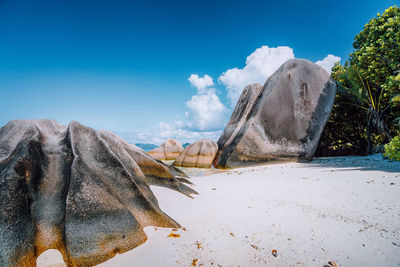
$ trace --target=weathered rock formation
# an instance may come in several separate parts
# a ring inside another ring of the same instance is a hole
[[[51,120],[37,120],[29,121],[19,120],[10,122],[0,129],[0,266],[35,266],[37,256],[47,249],[58,249],[69,266],[90,266],[105,261],[116,254],[129,250],[141,244],[147,239],[142,227],[151,225],[163,227],[179,227],[178,223],[160,210],[157,200],[150,189],[149,184],[154,183],[172,188],[187,194],[196,193],[183,184],[186,180],[185,174],[173,167],[169,167],[151,158],[140,149],[127,143],[113,134],[106,131],[97,131],[73,121],[67,127]]]
[[[216,159],[220,158],[222,151],[225,151],[232,142],[237,135],[239,131],[246,122],[248,115],[256,100],[261,91],[262,87],[259,83],[255,83],[247,86],[243,89],[242,93],[228,122],[223,132],[218,141],[218,149]]]
[[[172,139],[167,139],[161,146],[147,152],[149,155],[155,159],[162,160],[175,160],[178,155],[183,151],[183,147],[181,143],[179,141]]]
[[[322,67],[305,59],[293,59],[286,62],[268,79],[255,100],[254,97],[257,93],[257,88],[254,84],[252,89],[244,90],[228,124],[218,142],[219,150],[214,160],[214,165],[219,168],[226,168],[266,162],[272,160],[293,160],[308,161],[312,159],[321,134],[329,116],[336,92],[336,83]]]
[[[217,144],[214,141],[202,139],[202,140],[197,141],[185,148],[183,152],[177,157],[173,164],[174,166],[187,167],[210,168],[218,148]]]

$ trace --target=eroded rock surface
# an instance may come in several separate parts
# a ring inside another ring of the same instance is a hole
[[[153,159],[136,146],[127,143],[113,134],[106,131],[97,131],[73,121],[67,127],[52,120],[18,120],[10,122],[0,129],[0,266],[35,266],[37,257],[46,249],[58,249],[69,266],[90,266],[105,261],[116,254],[129,250],[141,244],[147,239],[142,227],[151,225],[163,227],[179,227],[178,223],[160,210],[157,200],[150,189],[149,184],[163,185],[189,195],[196,192],[182,183],[188,182],[185,173]]]
[[[213,164],[219,168],[225,168],[241,166],[276,160],[296,160],[307,161],[312,159],[321,134],[330,114],[336,92],[336,84],[327,72],[320,66],[305,59],[291,59],[285,63],[267,80],[257,98],[253,100],[258,89],[253,89],[253,94],[249,95],[250,89],[244,90],[228,124],[218,142],[219,150]]]
[[[155,159],[160,160],[175,160],[179,154],[183,151],[183,147],[181,143],[177,140],[173,139],[167,139],[161,146],[147,152],[148,154],[149,155]]]
[[[262,89],[262,85],[255,83],[249,85],[244,88],[239,99],[231,116],[227,124],[218,141],[218,149],[216,158],[220,158],[221,154],[233,140],[237,135],[239,131],[246,122],[249,113]]]
[[[198,141],[197,141],[185,148],[183,152],[177,157],[173,164],[175,166],[186,167],[209,168],[211,167],[213,160],[218,149],[217,145],[214,141],[210,140],[203,139]]]

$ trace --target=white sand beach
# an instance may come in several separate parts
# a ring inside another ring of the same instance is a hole
[[[367,157],[352,157],[318,158],[310,163],[288,163],[236,169],[210,175],[193,177],[191,180],[199,194],[192,199],[174,191],[159,187],[152,187],[163,211],[179,222],[183,228],[176,230],[151,227],[144,228],[149,238],[144,244],[128,252],[117,256],[98,266],[106,267],[117,266],[189,266],[196,264],[196,266],[323,266],[332,260],[340,266],[400,266],[400,163],[383,160],[381,154]],[[271,254],[272,249],[277,249],[277,258]],[[181,237],[167,237],[172,232]]]

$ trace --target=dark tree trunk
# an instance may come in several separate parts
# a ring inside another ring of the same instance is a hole
[[[371,116],[372,118],[371,108],[370,108],[367,113],[367,149],[366,153],[367,155],[371,154],[372,149],[371,142],[371,128],[370,130],[371,122]]]

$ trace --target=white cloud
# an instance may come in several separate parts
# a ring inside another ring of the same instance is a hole
[[[161,122],[159,126],[161,141],[169,138],[173,138],[178,140],[184,143],[191,143],[198,140],[203,139],[209,139],[217,141],[221,134],[222,134],[222,130],[206,131],[194,131],[187,128],[182,128],[181,124],[176,122],[172,124]]]
[[[140,133],[132,131],[126,132],[115,132],[115,134],[130,143],[134,143],[132,144],[139,143],[150,143],[153,141],[150,137],[152,134],[148,131],[144,130]]]
[[[146,136],[144,133],[140,133],[136,134],[137,139],[140,140],[146,140],[147,137]]]
[[[329,75],[331,72],[331,70],[334,64],[341,60],[341,58],[333,55],[332,54],[328,54],[325,58],[316,62],[315,63],[319,65],[324,68],[324,69],[328,71]]]
[[[189,121],[188,127],[192,129],[203,131],[218,129],[223,127],[225,111],[225,106],[221,102],[219,98],[216,94],[214,88],[210,88],[205,91],[201,93],[198,93],[191,98],[186,104],[189,110],[186,115],[190,122]]]
[[[159,145],[167,139],[172,138],[176,139],[184,143],[191,143],[200,139],[209,139],[217,141],[222,133],[225,122],[226,109],[217,95],[215,88],[210,87],[214,85],[213,80],[208,74],[200,77],[196,74],[192,74],[188,79],[193,87],[197,89],[196,94],[191,97],[191,99],[186,102],[187,110],[185,113],[186,121],[177,120],[172,123],[160,122],[156,131],[146,131],[139,133],[130,132],[128,133],[123,133],[120,135],[132,143],[150,143]]]
[[[188,79],[192,86],[194,86],[199,92],[203,92],[206,88],[214,85],[213,79],[208,75],[206,74],[202,77],[200,77],[196,74],[191,74],[189,78]]]
[[[214,84],[212,77],[206,74],[202,77],[200,77],[196,74],[191,74],[188,79],[192,86],[196,87],[197,91],[186,104],[189,111],[185,112],[185,117],[189,120],[185,127],[192,130],[199,131],[210,131],[222,128],[225,122],[225,113],[226,109],[217,95],[215,88],[211,88]]]
[[[259,83],[263,85],[268,77],[279,68],[281,64],[290,59],[294,58],[294,54],[292,48],[285,46],[280,46],[275,48],[266,46],[257,49],[246,58],[246,66],[242,69],[236,68],[230,69],[225,72],[219,77],[219,81],[226,86],[228,93],[228,97],[232,106],[235,105],[244,87],[251,83]]]
[[[172,123],[160,122],[157,130],[148,131],[148,130],[138,133],[133,132],[120,134],[132,143],[151,143],[159,145],[168,138],[173,138],[185,143],[191,143],[202,138],[211,139],[217,141],[220,136],[225,125],[228,108],[225,107],[216,93],[212,77],[206,74],[202,77],[196,74],[191,74],[188,80],[192,86],[196,88],[197,92],[186,103],[187,108],[184,121],[178,120]],[[219,81],[226,86],[227,92],[227,96],[233,107],[234,106],[244,87],[251,83],[258,83],[263,84],[269,76],[279,68],[281,64],[290,59],[294,58],[293,48],[285,46],[274,47],[262,46],[249,55],[246,60],[246,65],[241,69],[237,68],[229,69],[219,77]],[[340,61],[340,58],[329,53],[325,58],[316,62],[329,72],[335,62]]]
[[[195,141],[202,139],[209,139],[217,141],[222,133],[222,130],[208,131],[196,131],[186,128],[182,121],[176,121],[172,123],[160,122],[157,128],[150,130],[144,130],[140,132],[116,132],[117,135],[129,142],[133,144],[138,143],[148,143],[157,145],[161,145],[166,139],[171,138],[176,139],[183,143],[192,143]]]
[[[272,47],[262,46],[249,55],[246,60],[246,64],[243,69],[235,68],[229,69],[220,75],[219,80],[222,84],[226,86],[228,98],[232,106],[236,105],[236,103],[244,87],[252,83],[259,83],[263,85],[269,76],[275,72],[284,62],[295,57],[292,48],[285,46]],[[320,65],[330,73],[333,65],[342,58],[329,54],[323,59],[315,63]]]

